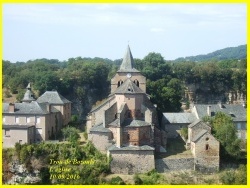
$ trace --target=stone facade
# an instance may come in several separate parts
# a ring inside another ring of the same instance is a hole
[[[179,171],[182,170],[194,170],[195,166],[194,162],[194,158],[192,157],[188,157],[186,158],[170,158],[156,159],[156,161],[155,166],[156,164],[156,170],[159,172]]]
[[[34,100],[31,90],[30,83],[27,88],[28,89],[24,96],[22,103],[3,103],[3,127],[2,125],[3,133],[3,147],[14,147],[15,143],[22,143],[20,144],[28,143],[30,144],[56,138],[56,135],[63,126],[69,122],[71,115],[71,102],[66,99],[59,94],[55,91],[46,92],[40,97],[36,100]]]
[[[90,132],[92,133],[88,134],[88,140],[92,142],[96,148],[98,148],[102,153],[106,153],[106,152],[111,145],[113,144],[112,141],[112,134],[111,132],[107,132],[99,133],[101,132],[96,133],[94,132]]]
[[[154,150],[153,148],[148,148],[144,149],[144,148],[139,149],[136,147],[134,148],[128,148],[122,149],[116,148],[116,150],[109,150],[109,154],[112,156],[111,167],[111,171],[112,173],[123,174],[129,174],[142,173],[147,172],[153,169],[155,169]]]

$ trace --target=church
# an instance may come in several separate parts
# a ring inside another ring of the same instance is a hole
[[[155,169],[155,160],[154,156],[155,152],[165,152],[166,144],[166,133],[160,126],[158,119],[155,105],[150,102],[150,97],[146,92],[146,79],[135,67],[135,63],[129,46],[128,46],[121,65],[115,76],[111,80],[111,93],[105,101],[92,109],[87,118],[87,126],[88,138],[95,146],[100,151],[107,154],[112,157],[111,166],[112,173],[128,174],[143,173]]]

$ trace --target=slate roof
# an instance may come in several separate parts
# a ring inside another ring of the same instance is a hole
[[[232,114],[231,118],[232,116],[233,121],[246,121],[246,108],[239,104],[223,104],[223,108],[219,108],[221,107],[217,104],[209,104],[210,107],[211,105],[211,112],[214,113],[218,112],[220,111],[229,115]],[[207,112],[207,106],[209,105],[201,104],[197,104],[195,105],[197,112],[197,113],[200,119],[203,117],[208,115]]]
[[[115,97],[116,96],[112,95],[110,96],[109,97],[109,98],[103,101],[103,102],[96,106],[91,109],[90,113],[94,111],[99,109],[101,107],[105,105],[111,101],[111,100],[115,98]]]
[[[139,72],[136,68],[135,70],[135,65],[134,60],[132,54],[130,50],[130,47],[128,46],[125,54],[121,65],[119,70],[116,72]]]
[[[103,124],[101,124],[96,126],[95,126],[90,129],[90,132],[103,132],[108,133],[106,132],[111,132],[109,129],[104,127]]]
[[[189,124],[193,122],[197,119],[193,113],[163,113],[163,115],[167,121],[168,123],[175,124],[173,123],[180,124]]]
[[[42,103],[47,102],[51,104],[60,104],[71,103],[71,102],[61,95],[56,91],[47,91],[37,99],[37,102]]]
[[[122,151],[127,150],[125,151],[134,150],[139,150],[150,151],[154,150],[154,148],[150,146],[146,145],[140,146],[130,146],[122,147],[120,148],[115,145],[113,145],[109,147],[108,150],[113,151]]]
[[[209,131],[206,130],[204,129],[202,130],[198,133],[198,134],[194,136],[192,140],[193,142],[197,142],[199,138],[200,138]]]
[[[33,101],[29,103],[17,103],[13,104],[15,105],[14,113],[10,112],[9,111],[9,103],[3,103],[3,113],[6,114],[6,113],[11,114],[44,114],[48,114],[49,112],[47,110],[47,104],[45,103],[39,103],[35,101]],[[58,110],[53,107],[51,107],[51,112],[59,112]]]
[[[33,94],[31,90],[27,90],[24,95],[24,98],[21,100],[25,102],[26,101],[32,101],[36,100],[33,98]]]
[[[126,80],[125,80],[123,84],[114,91],[115,94],[132,94],[143,93],[145,92],[141,90],[132,80],[128,79]]]
[[[127,119],[122,123],[122,126],[134,127],[149,126],[150,124],[146,122],[141,120]]]
[[[198,124],[203,123],[201,119],[198,119],[196,120],[187,127],[191,128]]]

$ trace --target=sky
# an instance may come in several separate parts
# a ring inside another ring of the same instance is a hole
[[[96,57],[107,58],[113,60],[123,58],[125,52],[128,44],[129,44],[134,58],[143,58],[151,52],[160,53],[167,60],[171,60],[182,57],[205,54],[224,48],[242,45],[247,43],[246,39],[247,31],[246,21],[247,17],[247,8],[246,4],[169,4],[164,4],[3,4],[3,59],[13,62],[23,62],[40,58],[55,59],[62,61],[78,57]]]

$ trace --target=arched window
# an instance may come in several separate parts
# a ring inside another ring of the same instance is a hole
[[[139,88],[139,82],[136,78],[136,80],[134,80],[134,82]]]
[[[117,87],[121,86],[123,83],[123,81],[121,80],[119,82],[118,80],[118,84]]]

